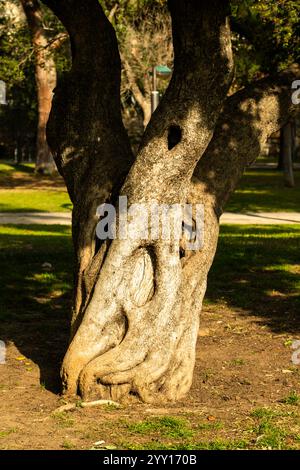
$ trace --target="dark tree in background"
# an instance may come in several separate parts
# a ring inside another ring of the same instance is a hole
[[[38,113],[38,119],[36,143],[36,171],[43,173],[53,173],[55,170],[55,164],[46,137],[46,127],[51,107],[53,91],[56,85],[57,76],[53,50],[60,46],[61,42],[65,40],[66,34],[60,33],[54,38],[50,42],[44,24],[44,17],[41,5],[38,0],[21,0],[24,12],[26,16],[31,35],[35,58],[35,76],[37,93]]]
[[[46,137],[46,126],[51,106],[53,92],[56,82],[56,76],[60,74],[62,70],[66,70],[69,64],[69,53],[68,36],[61,24],[51,11],[38,0],[2,0],[0,7],[0,77],[6,82],[7,90],[7,106],[2,106],[0,110],[0,117],[1,127],[0,140],[5,158],[12,158],[14,153],[18,164],[27,159],[36,159],[35,170],[41,173],[52,173],[56,168]]]
[[[146,128],[137,156],[133,156],[121,118],[120,87],[121,64],[115,32],[97,0],[44,0],[62,22],[70,36],[72,48],[72,68],[57,85],[48,126],[48,140],[58,168],[64,178],[74,206],[72,229],[76,257],[75,290],[71,341],[62,366],[62,379],[66,393],[80,393],[84,399],[99,398],[121,399],[133,393],[145,401],[177,400],[188,392],[192,382],[199,317],[208,274],[217,246],[220,216],[226,201],[234,189],[246,166],[258,156],[268,137],[285,123],[296,110],[291,101],[291,82],[300,76],[297,65],[268,78],[264,78],[227,97],[233,76],[233,63],[229,22],[229,4],[225,1],[169,0],[168,5],[172,21],[174,68],[172,78],[160,104]],[[187,250],[184,241],[150,240],[117,239],[95,244],[96,208],[104,202],[116,203],[118,194],[128,197],[128,206],[138,202],[150,206],[153,201],[161,204],[190,203],[204,205],[205,238],[203,247],[195,251]]]

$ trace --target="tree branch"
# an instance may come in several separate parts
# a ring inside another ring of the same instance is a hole
[[[154,113],[146,129],[141,145],[140,152],[125,184],[124,191],[140,200],[141,192],[150,194],[153,199],[167,203],[178,202],[185,199],[188,186],[195,166],[205,149],[211,137],[232,77],[233,68],[229,27],[227,19],[228,6],[226,2],[221,3],[217,1],[205,2],[176,0],[168,0],[172,21],[174,52],[174,69],[170,83],[157,109]],[[181,136],[172,149],[172,158],[168,158],[170,133],[175,127]],[[153,168],[158,164],[160,171],[161,185],[157,185],[157,181],[151,181]],[[166,178],[172,181],[166,194],[165,183]],[[139,183],[131,184],[130,179],[141,182],[142,190]]]
[[[224,111],[219,119],[212,139],[206,151],[196,167],[194,174],[198,195],[193,198],[201,200],[209,196],[213,199],[218,217],[222,212],[224,205],[235,188],[245,168],[258,157],[268,137],[283,126],[291,116],[299,111],[299,106],[292,103],[292,82],[300,78],[300,66],[296,64],[274,77],[265,78],[239,91],[227,99],[224,106]]]
[[[68,34],[65,32],[61,33],[58,33],[55,37],[48,41],[47,47],[51,52],[60,48],[63,43],[69,38]]]
[[[97,0],[42,0],[59,18],[65,27],[70,37],[72,57],[72,68],[60,81],[55,91],[47,132],[49,143],[53,151],[58,168],[64,178],[74,206],[72,221],[73,240],[77,257],[77,281],[74,312],[75,317],[84,300],[83,296],[87,293],[88,287],[84,284],[84,275],[95,253],[95,227],[98,221],[96,210],[98,206],[111,198],[113,192],[120,186],[128,171],[133,160],[129,140],[123,125],[121,114],[120,91],[121,64],[115,32]],[[90,276],[86,276],[87,283]]]
[[[108,19],[111,23],[119,6],[117,2],[112,8],[109,13],[108,18]]]
[[[72,199],[81,198],[83,180],[87,180],[87,173],[92,173],[95,180],[100,177],[99,188],[104,174],[111,173],[110,188],[114,185],[115,175],[128,170],[129,162],[132,158],[129,142],[121,118],[120,93],[120,80],[121,68],[117,42],[114,30],[97,0],[88,0],[84,2],[77,0],[42,0],[61,20],[70,36],[72,56],[72,69],[56,87],[48,130],[49,143],[55,152],[57,164],[66,181]],[[91,151],[86,151],[89,146]]]
[[[151,115],[151,107],[149,101],[143,94],[138,85],[136,81],[135,76],[130,65],[124,56],[122,58],[122,62],[127,77],[128,83],[133,94],[137,102],[141,108],[143,112],[144,118],[144,126],[146,126],[150,119]]]

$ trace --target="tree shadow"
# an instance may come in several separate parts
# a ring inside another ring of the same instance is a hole
[[[276,333],[286,332],[295,334],[300,333],[300,303],[299,280],[300,268],[299,261],[300,239],[300,228],[289,226],[222,226],[216,256],[208,278],[207,300],[215,303],[224,302],[230,307],[235,308],[240,312],[261,319]]]
[[[12,341],[23,356],[28,358],[38,365],[40,372],[40,382],[49,390],[55,393],[60,391],[61,384],[59,376],[60,365],[67,347],[69,336],[69,313],[71,309],[72,253],[69,228],[61,226],[6,226],[1,228],[0,241],[1,250],[0,255],[2,269],[0,275],[1,282],[0,287],[1,302],[0,313],[0,337],[7,344]]]

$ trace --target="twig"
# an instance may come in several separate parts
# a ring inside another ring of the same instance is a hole
[[[108,405],[112,405],[118,408],[121,406],[119,403],[111,400],[95,400],[97,401],[84,402],[80,402],[80,404],[79,405],[75,403],[70,403],[63,405],[55,410],[54,411],[53,413],[58,413],[72,410],[77,408],[78,407],[86,408],[89,407],[99,406]]]
[[[111,10],[108,16],[108,19],[111,23],[113,19],[116,12],[118,8],[118,4],[116,3]]]

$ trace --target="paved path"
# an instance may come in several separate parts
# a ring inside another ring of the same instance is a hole
[[[0,212],[0,224],[22,224],[26,225],[30,224],[57,225],[71,225],[71,212],[30,212],[18,213]]]
[[[250,212],[243,214],[237,213],[225,212],[221,218],[221,224],[260,224],[264,225],[269,224],[300,224],[300,212]],[[0,224],[37,224],[50,225],[54,224],[61,225],[71,225],[71,212],[63,212],[39,213],[29,212],[27,213],[0,213]]]
[[[221,223],[226,224],[261,224],[265,225],[270,224],[295,224],[300,223],[300,212],[248,212],[244,214],[238,213],[225,212],[221,217]]]

